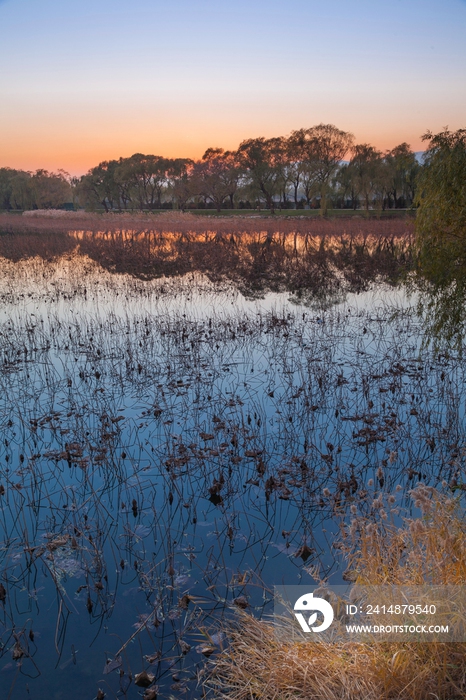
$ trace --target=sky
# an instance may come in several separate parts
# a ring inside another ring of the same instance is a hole
[[[236,148],[247,137],[288,135],[293,130],[327,122],[354,134],[358,143],[369,143],[384,151],[406,140],[414,150],[423,150],[422,133],[466,127],[466,0],[317,0],[102,0],[0,0],[0,167],[62,169],[79,176],[99,162],[139,152],[170,157],[200,158],[208,147]]]

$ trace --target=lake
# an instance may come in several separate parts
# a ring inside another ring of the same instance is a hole
[[[339,534],[355,515],[398,521],[412,509],[408,493],[419,481],[441,489],[461,482],[465,451],[464,360],[459,352],[428,344],[425,319],[418,314],[420,296],[407,283],[411,274],[408,240],[393,231],[369,238],[352,231],[338,238],[257,232],[155,234],[150,231],[73,230],[68,232],[8,234],[1,239],[0,324],[0,698],[55,699],[109,697],[140,698],[144,682],[157,685],[160,697],[201,697],[205,668],[229,642],[224,623],[242,608],[261,616],[270,612],[274,584],[302,585],[324,579],[336,584],[349,580]]]

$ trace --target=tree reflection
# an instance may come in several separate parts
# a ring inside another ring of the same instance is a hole
[[[417,309],[425,324],[425,333],[424,346],[431,344],[436,351],[441,351],[447,347],[461,354],[463,350],[464,338],[466,323],[466,276],[457,272],[447,282],[442,284],[433,282],[420,274],[415,278],[413,286],[420,294]]]
[[[409,221],[380,221],[375,223],[367,220],[323,221],[276,221],[265,219],[226,219],[219,221],[203,219],[187,215],[156,217],[86,217],[66,222],[17,220],[3,227],[4,235],[0,236],[0,255],[14,261],[38,256],[47,260],[77,252],[95,261],[104,269],[113,273],[128,274],[143,281],[163,277],[178,277],[195,272],[202,272],[213,282],[230,282],[246,297],[260,297],[269,292],[288,292],[300,303],[332,303],[341,299],[349,292],[364,292],[376,281],[383,281],[395,286],[413,267],[412,225]]]

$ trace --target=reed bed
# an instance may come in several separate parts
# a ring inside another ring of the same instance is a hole
[[[263,232],[270,234],[288,234],[292,233],[331,236],[337,236],[343,233],[389,236],[403,236],[412,234],[414,227],[413,219],[395,219],[376,221],[354,217],[346,219],[296,218],[236,216],[216,218],[179,212],[165,212],[156,214],[128,213],[95,214],[82,211],[74,212],[63,212],[39,210],[25,213],[21,216],[6,213],[0,214],[0,231],[7,233],[33,232],[46,234],[79,229],[93,232],[146,231],[177,233],[199,233],[212,232],[221,235],[235,235],[241,232],[252,234]]]

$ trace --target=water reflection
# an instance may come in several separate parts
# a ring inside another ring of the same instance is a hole
[[[131,228],[120,228],[117,219],[86,221],[88,228],[59,231],[47,230],[48,222],[25,221],[26,230],[19,233],[14,229],[0,237],[0,255],[15,262],[37,256],[48,261],[77,250],[110,272],[127,274],[143,280],[165,277],[181,277],[191,273],[203,273],[214,283],[229,282],[245,295],[251,297],[263,296],[268,292],[290,292],[301,302],[341,300],[346,292],[360,292],[368,289],[375,280],[380,279],[394,285],[412,268],[412,227],[409,221],[384,221],[375,223],[365,220],[347,220],[343,226],[327,221],[281,221],[276,223],[264,220],[258,222],[244,221],[244,230],[238,231],[238,221],[207,222],[214,230],[205,229],[206,222],[186,217],[161,219],[160,230],[133,221]],[[167,224],[177,227],[167,231]],[[104,220],[109,228],[102,230]]]
[[[237,608],[267,609],[272,584],[306,582],[312,574],[340,583],[346,570],[337,546],[340,526],[359,513],[380,520],[384,508],[395,515],[404,504],[407,490],[419,481],[459,489],[464,481],[464,363],[461,356],[422,351],[423,326],[400,291],[381,295],[381,287],[323,311],[289,301],[277,276],[301,266],[288,252],[278,264],[279,242],[262,240],[213,244],[229,251],[226,260],[194,273],[198,240],[168,240],[165,266],[187,264],[175,277],[146,281],[119,268],[113,247],[130,243],[92,234],[80,238],[81,259],[75,254],[48,263],[41,257],[4,260],[0,293],[5,307],[1,323],[0,564],[0,697],[27,697],[27,687],[39,698],[66,697],[71,682],[76,697],[95,697],[98,690],[134,699],[147,681],[158,684],[162,698],[177,693],[197,697],[205,659],[226,645],[216,623]],[[238,280],[247,287],[257,260],[266,262],[258,276],[261,293],[276,284],[273,300],[241,300]],[[332,271],[340,257],[328,245],[325,266]],[[376,254],[365,241],[364,264]],[[132,244],[139,257],[147,238]],[[235,269],[230,269],[233,251],[240,246]]]
[[[424,322],[425,330],[425,345],[431,345],[436,352],[449,352],[452,348],[456,352],[462,354],[466,327],[466,280],[458,276],[447,284],[437,285],[417,275],[410,284],[418,298],[417,311]]]

